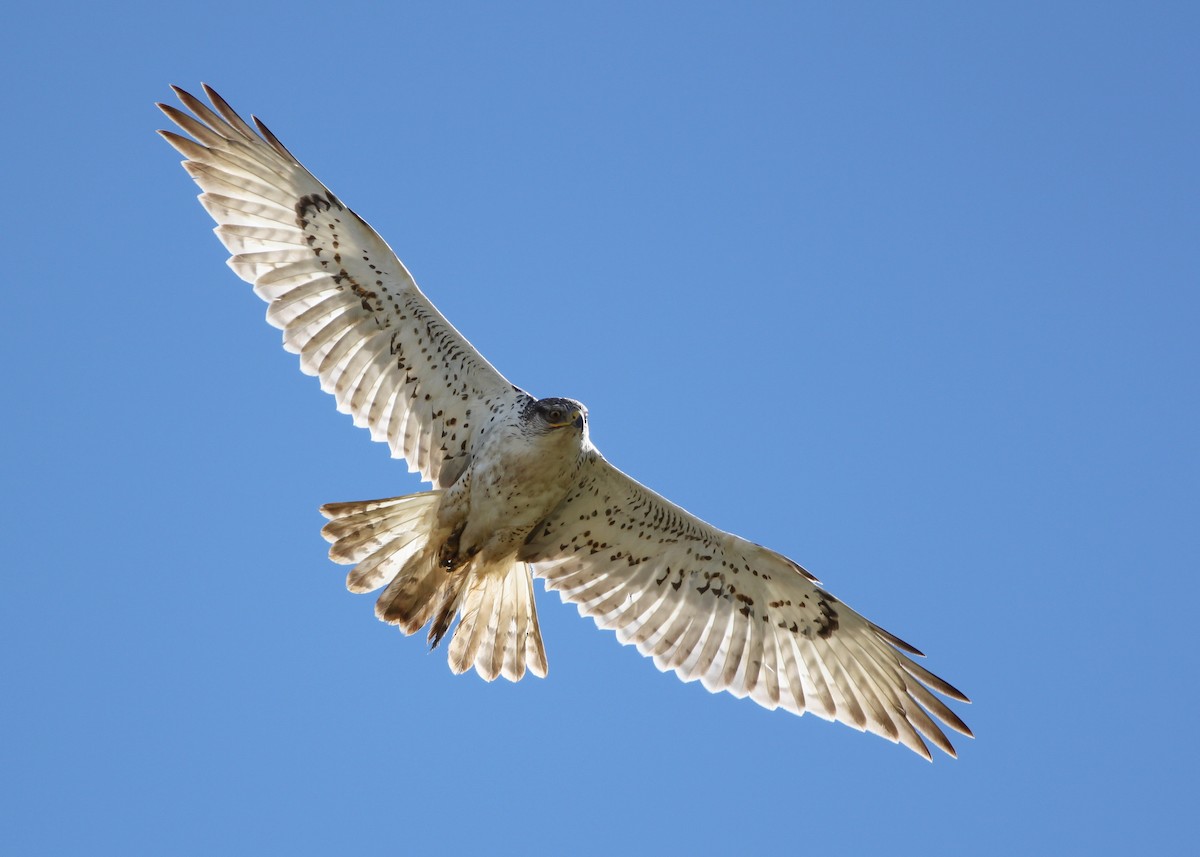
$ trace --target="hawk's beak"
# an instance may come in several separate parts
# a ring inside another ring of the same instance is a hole
[[[566,415],[562,421],[550,424],[555,428],[563,428],[572,426],[578,429],[582,429],[585,421],[583,410],[575,410]]]

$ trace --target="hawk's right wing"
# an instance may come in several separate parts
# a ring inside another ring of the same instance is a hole
[[[408,271],[379,235],[308,172],[256,117],[257,134],[215,91],[203,87],[217,112],[180,88],[174,91],[194,116],[167,105],[158,105],[190,138],[162,130],[163,137],[187,159],[182,164],[202,190],[201,203],[218,224],[215,233],[233,255],[228,264],[268,303],[267,321],[283,330],[284,348],[299,355],[303,372],[319,376],[322,388],[336,397],[338,409],[353,416],[355,424],[369,428],[373,439],[389,443],[393,456],[407,459],[409,469],[444,487],[454,482],[468,464],[475,428],[492,415],[514,407],[526,397],[494,369],[421,293]]]
[[[952,756],[956,752],[935,720],[967,736],[972,732],[930,689],[965,703],[965,695],[912,660],[919,652],[821,589],[813,576],[781,554],[711,526],[634,481],[592,449],[564,502],[531,533],[519,558],[534,564],[534,573],[603,629],[614,629],[620,642],[634,645],[662,670],[672,670],[684,681],[700,680],[707,689],[751,697],[766,708],[781,707],[800,715],[807,711],[898,742],[929,759],[922,736]]]

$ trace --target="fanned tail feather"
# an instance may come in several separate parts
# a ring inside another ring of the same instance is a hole
[[[457,674],[473,668],[488,682],[500,675],[511,681],[518,681],[528,671],[542,678],[547,674],[547,663],[537,618],[530,572],[524,562],[515,562],[503,568],[473,568],[462,589],[458,611],[461,617],[450,644],[448,657],[451,670]]]
[[[378,500],[327,504],[320,509],[329,520],[321,532],[331,544],[330,558],[341,564],[356,564],[347,576],[347,588],[360,594],[384,588],[376,604],[376,615],[409,636],[431,622],[428,641],[436,648],[457,616],[460,620],[452,635],[448,656],[451,669],[459,674],[473,667],[488,682],[500,675],[515,682],[528,672],[544,678],[548,668],[536,613],[531,574],[523,561],[499,567],[480,567],[475,561],[450,571],[439,563],[440,542],[432,540],[442,490]]]
[[[330,558],[341,564],[358,563],[347,575],[347,587],[354,592],[369,592],[386,586],[376,605],[376,612],[381,620],[398,625],[405,634],[412,634],[424,626],[441,600],[449,575],[436,565],[435,548],[429,543],[442,491],[433,491],[379,500],[327,504],[320,510],[330,520],[321,533],[331,543]]]

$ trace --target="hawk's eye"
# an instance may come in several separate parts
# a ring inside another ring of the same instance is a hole
[[[563,417],[562,411],[558,409],[552,409],[549,413],[549,421],[556,423],[561,422]]]

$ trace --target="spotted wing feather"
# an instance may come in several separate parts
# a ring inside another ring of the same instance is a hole
[[[218,224],[215,232],[232,255],[228,263],[268,305],[267,320],[283,331],[284,348],[299,355],[303,372],[319,376],[322,388],[335,396],[339,410],[348,413],[424,478],[447,487],[468,465],[475,426],[493,412],[507,409],[519,394],[423,296],[408,271],[380,236],[307,171],[257,118],[257,132],[209,87],[204,87],[213,107],[179,88],[175,90],[190,114],[168,105],[158,105],[187,136],[161,130],[162,136],[186,158],[182,165],[201,188],[200,202]]]
[[[920,652],[873,624],[821,588],[807,571],[778,553],[709,525],[626,476],[593,451],[563,504],[531,534],[521,555],[549,587],[603,628],[614,630],[622,643],[634,645],[663,671],[672,670],[684,681],[701,681],[707,689],[750,697],[768,709],[781,707],[799,715],[807,711],[901,743],[929,759],[925,738],[952,756],[956,752],[939,724],[969,736],[971,731],[930,689],[965,703],[963,694],[913,661],[908,655]]]

